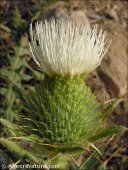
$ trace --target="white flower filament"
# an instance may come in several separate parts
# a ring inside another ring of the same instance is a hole
[[[80,74],[89,72],[95,69],[100,64],[103,57],[107,51],[108,47],[109,47],[110,43],[108,45],[105,51],[105,39],[106,33],[101,28],[99,32],[98,32],[96,26],[92,29],[88,26],[89,27],[85,27],[80,25],[75,25],[72,21],[68,21],[64,22],[63,20],[57,20],[59,21],[52,20],[49,24],[46,20],[44,24],[42,22],[38,23],[38,21],[35,26],[35,30],[32,29],[32,23],[30,26],[30,36],[31,40],[30,45],[30,49],[32,53],[34,59],[39,66],[48,76],[60,75],[62,76],[71,75],[72,78],[75,75],[80,75]]]

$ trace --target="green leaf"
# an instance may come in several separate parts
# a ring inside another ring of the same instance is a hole
[[[17,108],[16,110],[14,106],[16,105],[17,100],[23,99],[23,94],[22,94],[24,90],[21,87],[21,82],[24,80],[30,80],[32,77],[28,75],[25,74],[25,70],[28,65],[25,57],[28,56],[29,52],[28,51],[28,41],[26,37],[27,36],[22,36],[20,42],[16,44],[13,48],[14,48],[14,53],[11,57],[8,53],[9,58],[10,56],[9,64],[7,67],[3,67],[1,70],[1,76],[5,78],[6,82],[6,87],[2,84],[5,87],[1,91],[2,96],[4,99],[2,103],[3,108],[2,116],[12,122],[14,120],[18,120],[18,113],[21,108],[21,104],[20,102],[17,104]]]
[[[3,67],[2,69],[1,67],[0,76],[3,77],[8,77],[9,73],[9,70],[7,68]]]
[[[112,112],[119,104],[121,100],[119,99],[115,99],[112,101],[111,102],[108,107],[107,107],[103,113],[103,115],[101,117],[103,121],[109,116]]]
[[[20,99],[24,100],[24,89],[23,88],[18,86],[17,84],[13,84],[12,87],[12,88],[15,93],[16,94],[17,94]]]
[[[69,169],[72,170],[78,170],[79,168],[77,164],[71,161],[69,163]]]
[[[98,168],[98,170],[107,170],[107,165],[108,164],[105,163],[101,164]]]
[[[99,162],[99,160],[97,159],[92,155],[88,157],[85,162],[81,165],[79,169],[82,170],[95,170],[96,168],[96,166]]]
[[[32,76],[28,75],[24,75],[22,79],[24,81],[28,81],[32,79]]]
[[[7,89],[4,87],[2,87],[0,91],[0,95],[4,96],[6,93]]]
[[[19,155],[21,158],[25,159],[29,158],[28,159],[35,162],[36,163],[40,163],[44,164],[44,161],[33,155],[35,154],[31,153],[28,149],[28,151],[19,144],[10,140],[2,138],[0,138],[0,143],[6,147],[6,148]]]
[[[7,130],[11,133],[12,136],[20,135],[23,134],[24,131],[23,128],[14,124],[9,122],[8,120],[4,119],[2,119],[1,117],[0,122],[5,128],[7,133]],[[6,129],[6,128],[7,128],[8,129]],[[21,131],[21,129],[22,129],[22,130]]]
[[[17,28],[20,30],[23,30],[25,26],[26,22],[22,17],[18,8],[16,6],[14,16],[14,24],[16,27]]]
[[[123,126],[114,125],[109,127],[108,127],[99,131],[99,132],[96,133],[98,134],[91,136],[92,137],[88,138],[88,141],[94,142],[101,139],[105,137],[111,136],[120,132],[124,132],[125,129],[127,129]]]

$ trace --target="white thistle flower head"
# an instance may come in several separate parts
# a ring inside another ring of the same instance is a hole
[[[95,69],[100,64],[103,57],[107,51],[110,43],[109,43],[107,47],[105,48],[106,41],[105,40],[106,32],[101,29],[98,31],[96,26],[92,30],[89,25],[85,27],[80,25],[77,25],[70,20],[66,21],[60,20],[54,21],[56,20],[53,20],[49,22],[45,21],[44,23],[40,22],[35,24],[35,28],[33,31],[32,24],[30,26],[30,49],[33,57],[35,61],[38,65],[47,75],[51,76],[58,75],[65,76],[69,75],[72,77],[75,75],[79,75],[83,73],[87,73]]]

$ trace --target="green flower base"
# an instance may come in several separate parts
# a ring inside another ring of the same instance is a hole
[[[34,120],[34,121],[38,122],[38,126],[32,128],[37,128],[39,132],[39,136],[47,139],[47,142],[53,144],[68,145],[66,146],[74,145],[85,142],[91,135],[95,134],[98,129],[101,125],[101,120],[99,119],[100,115],[100,109],[99,105],[96,100],[89,87],[85,86],[84,80],[82,76],[77,76],[73,78],[67,77],[62,77],[56,76],[58,77],[45,77],[43,81],[38,85],[36,85],[35,91],[30,90],[29,94],[30,95],[26,97],[26,101],[25,105],[26,109],[29,113],[27,117]]]

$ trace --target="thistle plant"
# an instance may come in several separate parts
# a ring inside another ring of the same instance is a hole
[[[102,112],[102,106],[97,102],[96,98],[92,93],[89,87],[85,86],[84,79],[89,72],[97,68],[108,49],[109,45],[105,39],[106,33],[101,29],[98,31],[97,27],[92,28],[74,24],[72,21],[54,20],[49,22],[45,21],[45,22],[36,23],[34,30],[32,24],[30,26],[30,50],[35,61],[44,74],[44,79],[39,81],[41,83],[36,84],[34,89],[32,88],[25,94],[23,94],[23,106],[24,114],[22,114],[20,122],[16,124],[12,124],[1,118],[1,122],[7,129],[6,134],[8,138],[2,138],[1,143],[13,152],[20,155],[20,157],[24,159],[26,158],[37,163],[42,163],[46,165],[53,164],[58,164],[60,169],[65,169],[69,160],[70,160],[72,156],[80,154],[90,149],[93,149],[100,152],[95,146],[95,142],[105,137],[110,136],[116,133],[123,131],[124,127],[111,124],[111,125],[105,124],[104,121],[108,114],[110,109],[103,113]]]

